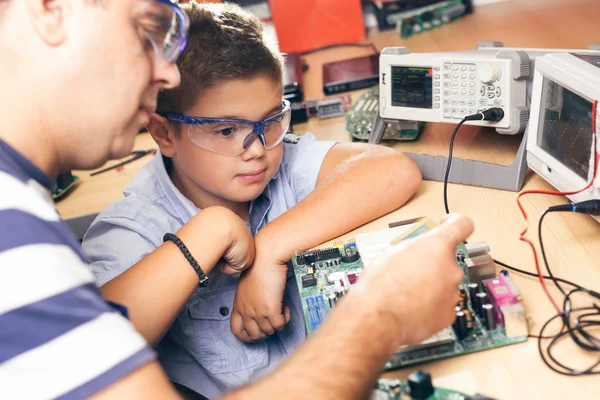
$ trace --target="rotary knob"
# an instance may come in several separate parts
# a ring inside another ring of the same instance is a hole
[[[497,65],[493,64],[484,64],[479,66],[478,70],[478,74],[479,78],[483,83],[490,84],[494,82],[498,79],[499,74],[499,70]]]

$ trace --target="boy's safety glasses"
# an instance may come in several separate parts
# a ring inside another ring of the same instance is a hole
[[[148,0],[143,2],[135,12],[135,18],[150,43],[154,49],[157,59],[162,58],[168,62],[175,62],[183,51],[187,43],[189,24],[189,18],[185,13],[175,2],[175,0]]]
[[[282,110],[276,114],[259,121],[251,121],[239,119],[193,117],[175,113],[157,113],[165,118],[188,125],[185,129],[191,142],[204,149],[226,156],[236,156],[242,154],[249,148],[257,137],[261,143],[268,151],[281,143],[290,125],[291,115],[291,107],[289,101],[282,100]]]

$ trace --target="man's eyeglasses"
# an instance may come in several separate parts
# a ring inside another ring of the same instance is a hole
[[[175,62],[185,48],[187,43],[189,24],[189,18],[181,8],[172,0],[152,0],[150,1],[144,1],[142,6],[136,10],[135,18],[152,46],[155,52],[157,59],[162,58],[168,62]]]
[[[187,132],[190,141],[201,148],[226,156],[236,156],[242,154],[249,148],[257,137],[261,143],[268,151],[281,143],[290,125],[291,115],[291,107],[289,101],[282,100],[282,110],[276,114],[259,121],[251,121],[238,119],[191,117],[176,113],[157,113],[165,118],[188,125]]]

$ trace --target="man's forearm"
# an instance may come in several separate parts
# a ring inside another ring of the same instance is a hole
[[[398,329],[390,329],[389,324],[395,323],[394,317],[388,316],[385,311],[370,306],[369,294],[360,292],[364,289],[357,285],[356,291],[349,294],[338,305],[321,327],[279,368],[266,378],[253,385],[230,394],[224,398],[230,400],[252,398],[319,399],[364,399],[382,370],[384,364],[403,340],[397,333]]]
[[[276,249],[281,258],[290,257],[297,249],[313,247],[395,210],[405,203],[416,191],[421,181],[420,171],[413,161],[391,149],[384,148],[357,155],[343,162],[324,179],[311,194],[292,208],[274,220],[259,232],[256,239],[258,244],[263,240],[268,243],[276,241],[276,246],[268,246]]]
[[[131,322],[150,344],[154,345],[162,336],[199,284],[198,276],[178,247],[171,242],[167,242],[119,276],[105,284],[101,289],[103,295],[106,299],[127,306]],[[226,233],[223,227],[215,224],[216,215],[211,215],[212,211],[208,209],[202,212],[194,227],[185,227],[177,233],[206,275],[217,264],[223,253],[221,248],[226,240]]]

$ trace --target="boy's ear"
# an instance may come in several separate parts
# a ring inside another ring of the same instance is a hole
[[[148,128],[149,132],[159,147],[161,154],[167,157],[172,157],[176,154],[176,150],[174,142],[174,138],[173,125],[165,118],[156,114],[152,114]]]

